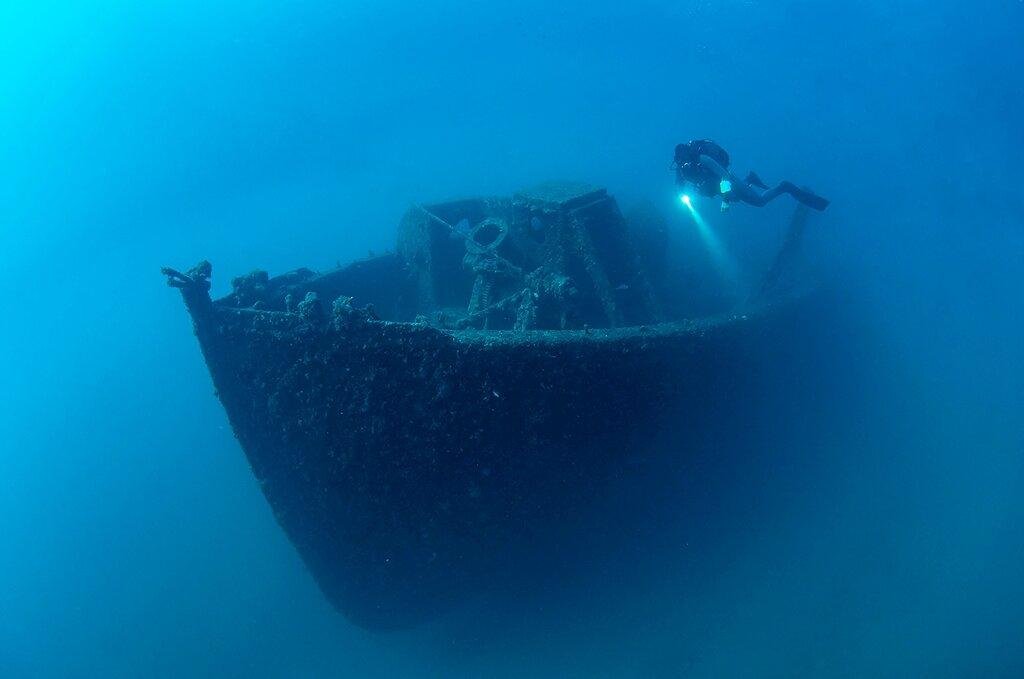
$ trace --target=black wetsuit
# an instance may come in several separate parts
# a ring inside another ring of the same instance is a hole
[[[819,211],[828,207],[829,201],[788,181],[783,181],[770,189],[752,172],[742,181],[728,170],[730,159],[728,153],[720,146],[711,140],[694,140],[675,147],[675,166],[678,184],[691,183],[701,195],[708,197],[721,197],[726,203],[740,201],[760,208],[781,194],[788,194],[801,203]],[[721,182],[726,179],[732,187],[723,194]],[[759,188],[766,189],[763,193]]]

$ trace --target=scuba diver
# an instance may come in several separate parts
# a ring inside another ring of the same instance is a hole
[[[699,194],[708,197],[721,197],[723,212],[734,202],[741,202],[758,207],[762,207],[781,194],[789,194],[800,203],[819,211],[826,209],[830,201],[788,181],[783,181],[770,189],[752,170],[742,181],[728,171],[730,159],[728,153],[715,142],[708,140],[693,140],[676,146],[673,167],[676,171],[677,183],[682,189],[691,184]]]

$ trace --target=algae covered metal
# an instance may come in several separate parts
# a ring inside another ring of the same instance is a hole
[[[551,184],[507,198],[475,199],[412,207],[400,225],[396,251],[320,275],[304,269],[274,278],[258,272],[235,280],[233,293],[215,302],[209,296],[211,268],[206,262],[186,273],[165,269],[169,284],[181,290],[218,395],[269,504],[327,597],[354,622],[372,629],[396,628],[423,621],[487,588],[517,563],[543,529],[602,494],[627,460],[643,455],[659,432],[676,425],[681,406],[698,415],[760,393],[774,356],[766,347],[803,342],[820,304],[816,295],[764,295],[744,311],[700,319],[671,318],[671,294],[653,281],[641,236],[629,229],[613,198],[600,188]],[[702,418],[694,414],[687,424],[699,438]]]

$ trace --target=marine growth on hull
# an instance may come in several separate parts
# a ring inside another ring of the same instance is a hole
[[[215,302],[209,297],[211,266],[205,262],[186,273],[165,269],[170,286],[180,288],[219,398],[270,506],[329,600],[352,620],[368,628],[389,629],[415,624],[513,581],[529,586],[536,564],[573,558],[563,550],[573,521],[586,520],[610,497],[630,492],[629,474],[696,451],[736,449],[733,413],[755,413],[770,421],[774,393],[822,395],[813,383],[818,367],[800,368],[823,342],[812,335],[821,311],[812,300],[751,306],[749,311],[702,320],[692,292],[665,270],[665,230],[656,219],[626,221],[605,190],[558,183],[511,196],[412,206],[401,222],[395,252],[320,274],[303,269],[272,278],[260,271],[235,279],[233,293]],[[795,219],[789,238],[759,291],[775,288],[798,245],[803,219]],[[668,445],[654,444],[665,430],[684,432],[684,440]]]

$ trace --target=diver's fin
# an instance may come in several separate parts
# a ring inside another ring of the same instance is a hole
[[[824,211],[830,205],[830,201],[820,196],[805,188],[800,188],[797,192],[793,194],[798,201],[817,211]]]
[[[766,190],[770,188],[760,179],[760,178],[754,171],[750,171],[745,179],[746,183]]]

